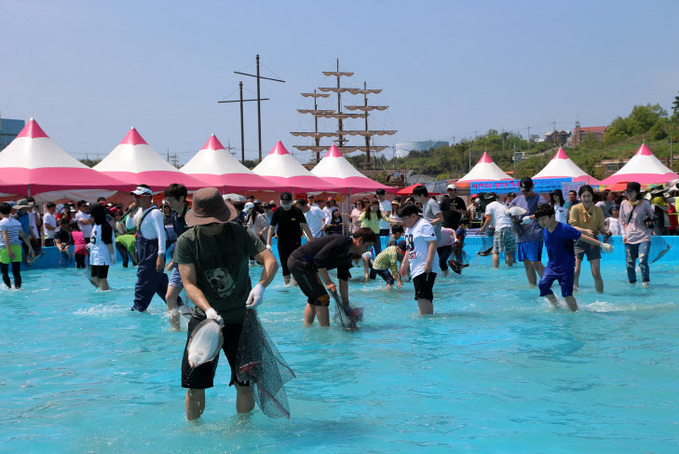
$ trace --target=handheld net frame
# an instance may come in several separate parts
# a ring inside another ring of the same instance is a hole
[[[360,308],[354,308],[350,306],[345,306],[342,304],[337,292],[330,292],[336,304],[336,311],[333,318],[341,325],[344,330],[353,331],[358,329],[357,323],[363,320],[363,310]]]
[[[296,376],[285,361],[266,332],[258,319],[256,310],[247,308],[243,324],[237,356],[236,376],[242,382],[248,382],[252,387],[255,400],[262,411],[267,417],[274,418],[285,417],[290,420],[290,409],[284,384]]]

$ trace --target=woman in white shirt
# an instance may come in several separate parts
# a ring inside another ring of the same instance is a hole
[[[562,191],[561,189],[555,189],[550,192],[550,201],[554,209],[555,213],[555,220],[568,225],[567,210],[565,206],[565,202]]]

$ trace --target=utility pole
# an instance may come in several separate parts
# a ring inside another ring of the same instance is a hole
[[[255,77],[257,80],[257,98],[258,130],[259,158],[260,162],[262,159],[262,150],[261,127],[261,110],[260,101],[265,99],[260,98],[260,79],[262,79],[285,83],[284,80],[277,79],[260,76],[260,57],[258,53],[256,56],[256,75],[235,71],[233,72],[236,74],[252,77]]]
[[[244,119],[243,106],[244,102],[251,102],[256,101],[259,103],[260,100],[270,100],[267,98],[259,99],[259,97],[256,99],[243,99],[243,83],[241,80],[239,83],[239,89],[240,95],[239,100],[230,100],[218,101],[218,103],[233,103],[237,102],[240,103],[240,115],[241,137],[241,162],[244,166],[245,157],[244,136]],[[261,140],[260,145],[259,156],[261,161]]]

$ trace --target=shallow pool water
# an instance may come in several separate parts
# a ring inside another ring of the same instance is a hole
[[[437,277],[434,317],[417,316],[411,283],[399,291],[384,292],[380,281],[350,283],[352,302],[365,308],[365,321],[358,332],[302,327],[303,298],[299,289],[284,289],[280,273],[268,291],[259,313],[266,329],[298,377],[287,384],[292,420],[270,420],[258,410],[247,416],[235,415],[235,389],[227,387],[229,377],[225,361],[220,364],[215,388],[207,392],[207,410],[198,422],[186,422],[179,370],[186,333],[171,333],[162,301],[155,299],[146,315],[130,312],[136,270],[113,266],[109,278],[113,291],[95,292],[80,269],[25,270],[22,291],[1,290],[0,389],[3,410],[0,414],[0,452],[298,452],[511,452],[679,452],[679,351],[679,299],[676,281],[679,266],[669,261],[651,265],[652,288],[628,285],[622,263],[603,262],[606,294],[598,295],[586,270],[577,296],[581,311],[554,310],[526,283],[523,267],[492,269],[488,258],[476,258],[461,276]],[[262,269],[253,268],[250,273],[256,278]]]

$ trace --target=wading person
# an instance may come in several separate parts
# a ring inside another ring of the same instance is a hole
[[[373,247],[378,238],[377,234],[369,228],[360,228],[350,237],[343,235],[333,235],[311,240],[293,252],[289,257],[287,266],[291,271],[301,290],[307,298],[304,314],[305,326],[311,325],[317,317],[320,326],[329,327],[329,311],[330,297],[328,293],[337,293],[337,287],[328,274],[328,270],[336,268],[339,285],[339,293],[345,313],[351,318],[357,316],[357,309],[352,308],[349,303],[348,281],[351,276],[349,270],[352,265],[352,258],[357,258]]]
[[[175,236],[178,238],[188,229],[185,219],[186,214],[189,209],[185,202],[188,194],[185,185],[173,183],[168,186],[164,192],[166,201],[171,210],[170,217],[171,222]],[[179,331],[180,327],[180,319],[179,306],[183,304],[179,295],[183,287],[177,264],[172,259],[168,265],[171,270],[168,284],[168,288],[165,296],[167,305],[169,318],[173,331]]]
[[[302,231],[306,234],[307,238],[313,238],[313,234],[306,223],[306,219],[303,212],[298,208],[293,205],[291,192],[284,192],[281,196],[280,202],[282,206],[274,211],[268,231],[266,246],[270,250],[274,233],[277,233],[279,259],[281,264],[284,281],[286,286],[291,283],[290,271],[287,265],[288,259],[293,251],[301,246],[301,241]]]
[[[399,216],[406,227],[405,237],[406,243],[406,249],[405,258],[401,264],[400,273],[403,278],[407,277],[409,270],[412,276],[415,292],[415,299],[418,304],[419,313],[423,315],[428,314],[433,314],[433,286],[437,275],[433,270],[433,264],[438,261],[437,250],[437,239],[434,229],[431,224],[420,216],[420,210],[416,205],[406,204],[399,211]]]
[[[641,188],[639,183],[629,182],[625,192],[627,199],[623,201],[620,208],[619,217],[623,243],[625,247],[626,266],[629,282],[634,285],[637,280],[635,268],[637,257],[642,276],[642,284],[646,287],[650,286],[650,274],[648,256],[650,251],[652,228],[653,217],[654,213],[649,202],[641,198]]]
[[[136,249],[138,261],[137,278],[134,301],[131,310],[142,312],[146,311],[155,293],[165,301],[168,285],[168,278],[164,271],[165,264],[166,236],[163,214],[152,202],[152,190],[146,185],[140,185],[129,194],[134,196],[138,204],[139,208],[134,216],[127,216],[126,225],[128,229],[136,227]]]
[[[236,407],[238,413],[246,413],[254,408],[254,399],[250,385],[237,380],[235,371],[239,344],[246,308],[255,309],[263,300],[265,288],[275,276],[278,266],[274,257],[259,238],[248,228],[231,221],[237,216],[236,210],[223,200],[218,190],[214,188],[204,188],[194,192],[192,209],[186,214],[187,225],[193,227],[180,236],[176,246],[175,259],[187,294],[196,307],[189,324],[187,346],[195,327],[206,318],[215,320],[221,325],[224,340],[222,348],[230,366],[230,385],[235,385],[237,390]],[[189,365],[188,348],[185,348],[182,364],[182,387],[187,388],[185,403],[186,416],[189,421],[200,417],[206,406],[205,389],[212,387],[219,357],[193,368]],[[249,272],[249,256],[254,257],[263,267],[259,282],[252,288]]]
[[[109,291],[108,276],[109,267],[117,262],[114,246],[115,239],[113,229],[108,221],[106,217],[107,213],[106,207],[100,204],[96,204],[90,209],[89,214],[93,221],[90,239],[90,266],[91,270],[90,283],[103,291]]]
[[[581,234],[581,232],[570,226],[556,221],[553,205],[544,204],[537,207],[535,218],[543,230],[543,236],[549,259],[539,283],[540,295],[546,297],[554,307],[558,307],[556,298],[551,289],[552,283],[557,279],[561,287],[562,295],[571,311],[576,311],[578,308],[576,300],[573,295],[573,289],[575,266],[575,258],[574,241],[579,240],[597,247],[608,253],[614,248],[609,244],[603,243],[598,240]]]
[[[593,204],[594,194],[592,187],[588,185],[584,185],[579,188],[579,197],[582,202],[572,207],[570,213],[569,224],[577,230],[581,232],[583,236],[575,243],[575,263],[574,286],[575,290],[579,288],[579,279],[583,260],[586,255],[590,265],[592,276],[594,280],[596,292],[601,293],[604,291],[604,284],[600,270],[601,249],[591,243],[586,242],[583,237],[587,237],[595,239],[598,233],[605,234],[604,221],[604,215],[601,208]]]
[[[11,207],[8,203],[4,202],[0,204],[0,268],[3,281],[7,287],[11,288],[11,283],[9,275],[10,262],[14,281],[15,289],[21,288],[22,280],[20,271],[22,256],[22,250],[21,241],[22,239],[32,256],[34,253],[29,237],[23,230],[20,222],[10,217]]]
[[[508,206],[510,207],[517,206],[528,210],[522,221],[522,225],[517,226],[517,261],[523,261],[526,274],[529,285],[535,286],[544,270],[544,266],[541,261],[541,257],[543,245],[542,229],[534,217],[538,205],[547,204],[547,201],[540,195],[533,191],[533,183],[532,179],[528,177],[524,177],[520,182],[520,190],[522,194],[514,199]]]

